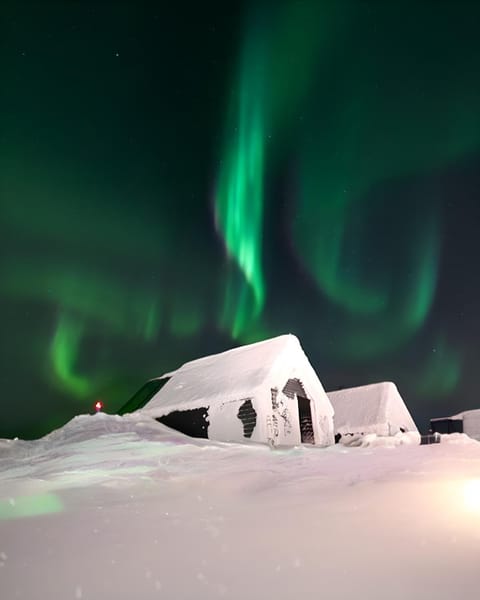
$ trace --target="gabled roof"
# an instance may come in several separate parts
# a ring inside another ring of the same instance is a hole
[[[389,424],[404,428],[408,431],[417,431],[417,428],[395,384],[391,382],[382,382],[326,393],[334,409],[334,420],[335,432],[348,433],[362,431],[366,433],[375,432],[378,427]]]
[[[475,417],[480,416],[480,409],[470,409],[454,415],[448,417],[444,417],[444,419],[447,419],[462,420],[466,417]],[[441,420],[439,419],[431,419],[432,421],[435,420]]]
[[[288,334],[252,344],[235,348],[227,351],[188,362],[177,370],[162,376],[171,378],[161,390],[152,398],[142,411],[159,416],[175,410],[185,410],[209,405],[213,403],[245,398],[254,397],[260,389],[264,390],[276,387],[282,389],[289,377],[299,377],[305,388],[313,397],[325,398],[325,414],[331,415],[333,411],[322,386],[302,349],[298,340],[294,335]]]

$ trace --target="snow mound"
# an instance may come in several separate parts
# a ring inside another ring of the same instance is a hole
[[[272,450],[262,445],[236,445],[187,438],[147,418],[101,415],[77,417],[60,430],[33,442],[3,440],[0,445],[0,598],[63,600],[67,598],[114,600],[137,598],[148,600],[163,598],[205,600],[273,597],[280,600],[302,597],[322,597],[345,600],[355,597],[384,600],[386,593],[391,600],[430,598],[449,600],[458,596],[478,597],[478,551],[480,540],[480,444],[458,434],[431,446],[401,444],[391,449],[379,435],[364,435],[358,448],[339,444],[325,449],[305,447]],[[407,442],[408,435],[388,440]]]
[[[100,412],[94,415],[81,415],[77,416],[60,428],[37,440],[29,441],[16,438],[12,440],[0,439],[0,460],[10,457],[25,458],[54,451],[58,448],[90,440],[95,440],[107,435],[129,433],[140,438],[167,443],[192,443],[196,444],[201,442],[169,428],[151,419],[140,414],[120,416]]]
[[[464,433],[453,433],[449,434],[441,434],[441,444],[460,445],[476,445],[480,444],[480,441],[477,440]]]
[[[343,435],[340,440],[340,444],[349,447],[383,447],[392,448],[404,445],[416,445],[420,444],[420,434],[417,432],[400,432],[392,436],[379,436],[374,433],[366,434],[351,434]]]

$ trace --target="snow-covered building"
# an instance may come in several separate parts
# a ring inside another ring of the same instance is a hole
[[[303,443],[327,446],[334,443],[333,420],[333,409],[321,383],[303,351],[297,338],[292,335],[284,335],[268,340],[232,349],[222,353],[194,360],[185,364],[177,370],[149,382],[126,406],[122,412],[130,412],[138,407],[138,402],[149,398],[141,412],[187,435],[221,441],[243,442],[247,441],[267,443],[273,446],[289,446]]]
[[[334,409],[334,427],[336,436],[363,434],[375,434],[379,436],[393,436],[401,432],[419,432],[395,384],[391,382],[382,382],[363,386],[340,390],[326,393]]]
[[[472,409],[450,417],[436,418],[430,420],[430,428],[435,433],[447,434],[450,433],[464,433],[474,439],[480,440],[480,409]]]

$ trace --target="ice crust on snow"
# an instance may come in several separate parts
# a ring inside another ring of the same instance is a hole
[[[461,434],[442,437],[442,443],[430,446],[368,447],[353,448],[337,445],[329,448],[303,447],[275,450],[259,445],[228,444],[188,438],[146,417],[98,415],[77,417],[58,431],[34,442],[0,441],[0,523],[0,598],[65,600],[77,596],[105,600],[173,598],[203,600],[224,597],[235,600],[267,598],[325,597],[340,600],[356,597],[384,600],[387,589],[389,600],[432,598],[446,600],[461,596],[474,599],[478,595],[478,554],[480,547],[480,512],[471,496],[466,503],[465,490],[474,490],[480,477],[480,444]],[[15,512],[15,506],[29,506],[30,513]],[[40,510],[46,501],[53,503],[49,512]],[[385,445],[392,440],[370,437]]]
[[[326,393],[334,409],[334,423],[335,433],[346,434],[375,434],[379,436],[394,436],[400,433],[402,428],[406,432],[419,432],[395,384],[391,382],[382,382],[363,386],[340,390]],[[417,435],[417,444],[420,439]]]

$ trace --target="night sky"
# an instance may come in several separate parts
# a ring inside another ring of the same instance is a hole
[[[403,1],[167,2],[73,1],[42,2],[2,1],[0,9],[0,361],[1,401],[0,438],[41,436],[103,399],[107,412],[115,412],[144,381],[197,357],[284,333],[296,333],[326,390],[384,380],[395,381],[420,428],[427,429],[427,419],[480,406],[478,395],[480,284],[478,276],[480,209],[480,4],[472,1]]]

